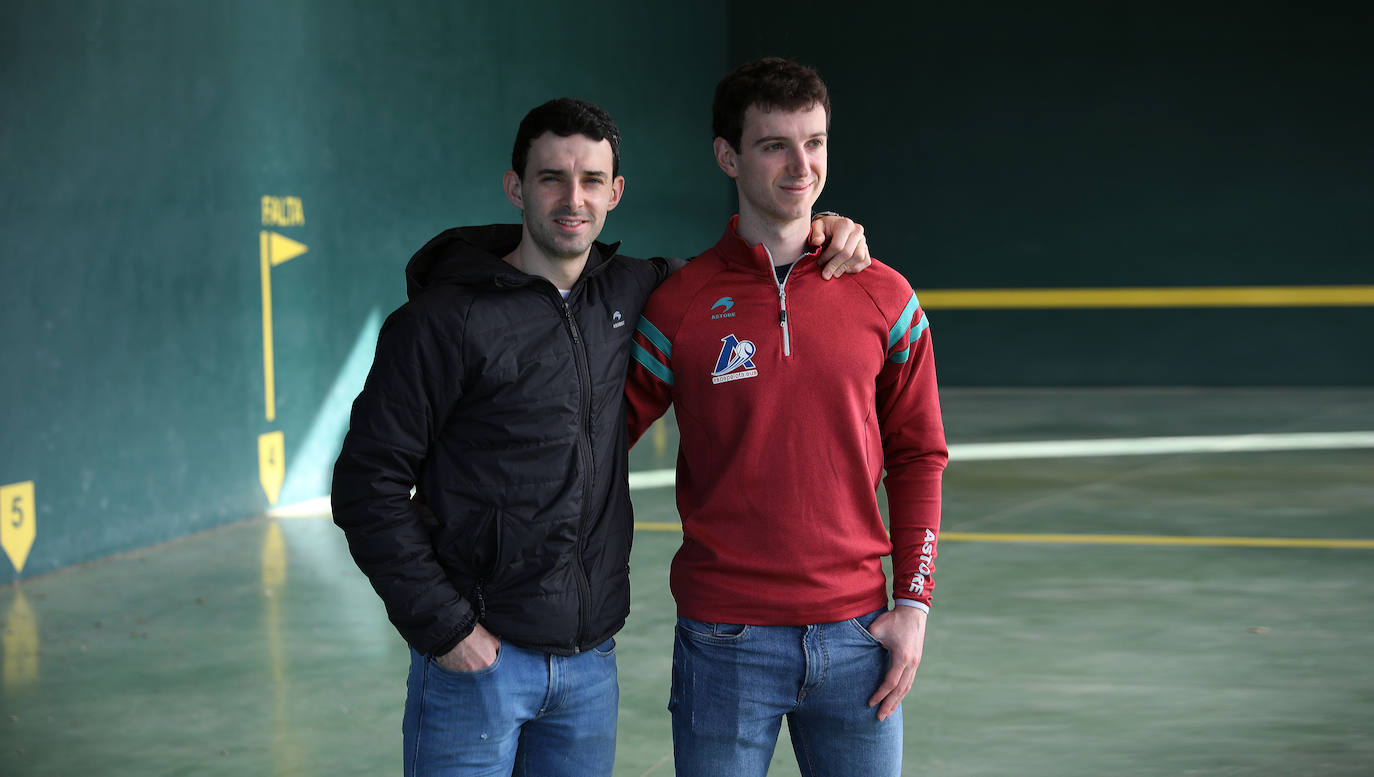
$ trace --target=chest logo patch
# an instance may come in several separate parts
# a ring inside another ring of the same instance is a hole
[[[615,310],[612,316],[612,322],[613,320],[612,328],[619,328],[625,325],[622,314],[619,310]]]
[[[748,378],[756,377],[758,373],[752,358],[756,351],[755,343],[748,340],[739,340],[733,333],[721,339],[723,344],[715,369],[712,373],[712,384],[718,384]]]
[[[732,297],[727,296],[721,298],[714,303],[711,308],[711,316],[712,320],[726,318],[735,317],[736,313],[730,312],[734,305]]]

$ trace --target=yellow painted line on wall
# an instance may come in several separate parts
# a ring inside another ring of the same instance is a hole
[[[1323,306],[1350,307],[1374,306],[1374,286],[1332,286],[1174,287],[1072,288],[1026,289],[955,289],[918,291],[922,307],[928,309],[1038,309],[1101,308],[1277,307],[1300,307]]]
[[[1302,538],[1236,537],[1207,537],[1132,535],[1003,533],[943,532],[940,536],[943,540],[958,542],[1033,543],[1065,544],[1128,545],[1293,548],[1374,549],[1374,539],[1324,539]],[[635,522],[634,529],[645,531],[680,532],[681,524],[666,522]]]
[[[271,262],[268,231],[260,231],[260,261],[264,374],[265,408],[266,420],[273,421],[275,417],[274,363],[274,350],[272,324],[272,301],[270,272]]]

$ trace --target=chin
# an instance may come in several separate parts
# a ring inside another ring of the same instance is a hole
[[[558,246],[558,251],[553,253],[554,257],[565,260],[572,260],[581,258],[587,251],[590,247],[590,243],[584,246],[568,245],[562,245]]]
[[[781,221],[791,222],[804,219],[809,220],[811,212],[811,204],[799,205],[794,204],[784,208],[781,208],[777,211]]]

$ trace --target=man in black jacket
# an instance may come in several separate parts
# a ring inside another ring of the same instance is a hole
[[[383,601],[392,622],[412,649],[403,727],[405,774],[610,775],[613,762],[618,694],[613,640],[629,609],[628,561],[632,529],[623,389],[631,334],[648,294],[673,268],[667,260],[634,260],[595,240],[623,191],[616,126],[605,112],[585,101],[561,99],[536,107],[520,124],[504,193],[522,212],[522,226],[459,228],[441,233],[414,255],[407,268],[409,302],[388,317],[333,474],[334,521],[345,531],[352,555]],[[829,220],[831,271],[868,265],[861,230],[847,220]]]

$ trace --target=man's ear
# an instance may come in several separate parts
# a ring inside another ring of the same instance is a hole
[[[614,209],[619,203],[623,196],[625,185],[625,180],[623,176],[616,176],[611,185],[611,196],[608,202],[607,211]]]
[[[714,152],[718,165],[729,177],[734,178],[738,177],[738,152],[723,138],[717,136],[714,140]]]
[[[523,210],[522,182],[514,170],[509,170],[504,174],[503,181],[503,189],[509,201],[518,208]]]

